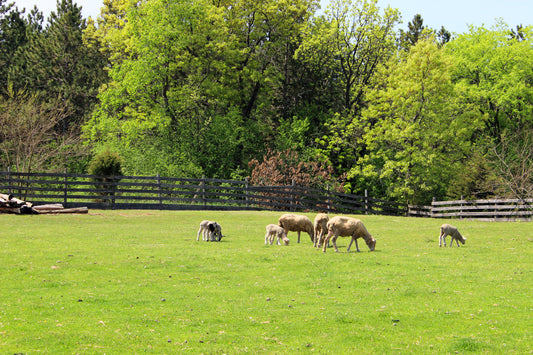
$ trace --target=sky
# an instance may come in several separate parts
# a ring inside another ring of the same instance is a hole
[[[469,25],[484,26],[490,29],[496,22],[496,18],[502,18],[510,27],[514,28],[518,25],[533,25],[533,0],[410,0],[378,0],[378,6],[384,8],[389,5],[400,10],[403,23],[399,28],[407,29],[407,23],[411,21],[416,14],[420,14],[424,21],[424,25],[439,30],[443,25],[449,32],[462,33],[469,31]],[[46,19],[51,11],[56,11],[56,0],[8,0],[7,2],[14,1],[19,9],[26,8],[28,13],[37,3],[38,9],[42,11]],[[103,0],[74,0],[81,7],[83,16],[95,18],[99,15]],[[323,8],[330,0],[321,0]]]

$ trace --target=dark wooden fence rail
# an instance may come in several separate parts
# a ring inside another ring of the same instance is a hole
[[[372,197],[334,192],[326,189],[316,189],[294,185],[284,186],[252,186],[247,181],[195,178],[173,178],[157,176],[128,176],[112,177],[72,174],[0,172],[0,192],[10,193],[23,200],[31,202],[35,205],[55,203],[62,203],[66,208],[83,207],[102,209],[155,209],[178,210],[263,210],[304,212],[305,211],[321,211],[335,213],[396,215],[441,218],[469,218],[495,220],[531,220],[533,216],[533,199],[519,200],[506,199],[498,200],[480,200],[434,201],[431,206],[417,206],[398,203]]]
[[[158,209],[181,210],[264,210],[287,211],[322,211],[338,213],[400,215],[424,215],[424,209],[370,197],[342,193],[293,185],[285,186],[252,186],[246,181],[215,179],[172,178],[157,176],[129,176],[111,177],[71,174],[0,172],[0,191],[11,193],[19,198],[37,205],[41,204],[60,203],[67,208],[86,206],[90,208],[113,209]]]

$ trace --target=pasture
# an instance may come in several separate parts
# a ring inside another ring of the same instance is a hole
[[[0,216],[0,353],[5,354],[104,354],[142,353],[165,354],[180,353],[207,354],[266,353],[292,354],[359,353],[367,354],[408,353],[532,353],[533,304],[531,297],[533,286],[533,224],[525,222],[488,222],[357,215],[377,240],[376,251],[370,252],[363,241],[358,242],[362,253],[346,252],[349,238],[338,238],[339,254],[330,247],[325,254],[313,248],[309,236],[303,232],[300,245],[294,232],[289,233],[290,246],[264,245],[265,225],[276,222],[281,213],[269,212],[94,211],[87,215]],[[439,225],[445,222],[455,224],[467,239],[465,246],[442,248],[438,246]],[[196,242],[196,233],[202,219],[212,219],[221,224],[224,237],[220,243]]]

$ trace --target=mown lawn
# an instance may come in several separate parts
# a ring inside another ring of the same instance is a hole
[[[264,245],[265,225],[276,222],[281,213],[251,212],[91,211],[89,215],[24,216],[0,215],[0,354],[108,354],[141,353],[170,354],[179,352],[197,354],[274,353],[361,353],[365,354],[412,353],[532,353],[531,329],[533,325],[533,224],[525,222],[483,222],[458,220],[452,221],[468,239],[465,246],[440,249],[438,245],[439,226],[444,220],[373,216],[359,216],[377,240],[376,252],[369,252],[363,241],[359,242],[362,253],[346,252],[349,239],[339,238],[340,254],[330,249],[325,254],[314,249],[307,234],[302,234],[302,243],[296,244],[296,233],[289,233],[290,246]],[[222,225],[225,238],[219,243],[196,242],[196,233],[201,219],[214,219]]]

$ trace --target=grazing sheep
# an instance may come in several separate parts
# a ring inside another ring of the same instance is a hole
[[[197,234],[197,241],[199,241],[200,234],[202,234],[202,241],[220,241],[223,236],[221,230],[221,226],[217,223],[212,221],[204,220],[200,223],[200,227]]]
[[[450,247],[453,246],[453,241],[455,240],[457,244],[458,248],[459,246],[459,242],[460,242],[465,245],[466,238],[461,235],[461,234],[456,227],[449,224],[444,224],[440,227],[439,246],[440,248],[443,244],[445,248],[446,246],[446,236],[451,236]]]
[[[329,221],[329,217],[327,214],[323,213],[318,213],[314,220],[314,247],[315,247],[319,248],[322,241],[327,232],[327,222]]]
[[[216,222],[210,222],[208,225],[209,232],[209,236],[208,241],[217,241],[217,242],[221,240],[223,236],[221,230],[221,225]]]
[[[300,232],[307,232],[312,242],[314,243],[314,228],[313,224],[309,218],[305,216],[301,215],[291,214],[284,214],[279,218],[278,225],[284,229],[286,234],[290,231],[294,231],[298,233],[298,243],[300,243]]]
[[[203,220],[200,224],[200,227],[197,234],[197,241],[199,241],[200,234],[202,234],[202,240],[206,242],[208,231],[209,233],[208,224],[211,222],[207,220]]]
[[[327,222],[328,234],[323,243],[323,252],[326,252],[326,246],[330,239],[332,242],[336,252],[338,252],[338,249],[336,245],[336,240],[338,236],[351,236],[352,238],[346,252],[349,252],[351,246],[354,241],[358,252],[360,251],[358,247],[357,238],[363,238],[371,251],[375,250],[376,241],[367,230],[361,221],[355,218],[339,216],[335,216]]]
[[[266,226],[265,245],[269,244],[272,245],[275,237],[276,238],[277,236],[277,245],[281,245],[280,240],[284,240],[283,241],[285,245],[289,245],[289,240],[287,237],[285,230],[281,227],[277,225],[273,224],[270,224]]]

